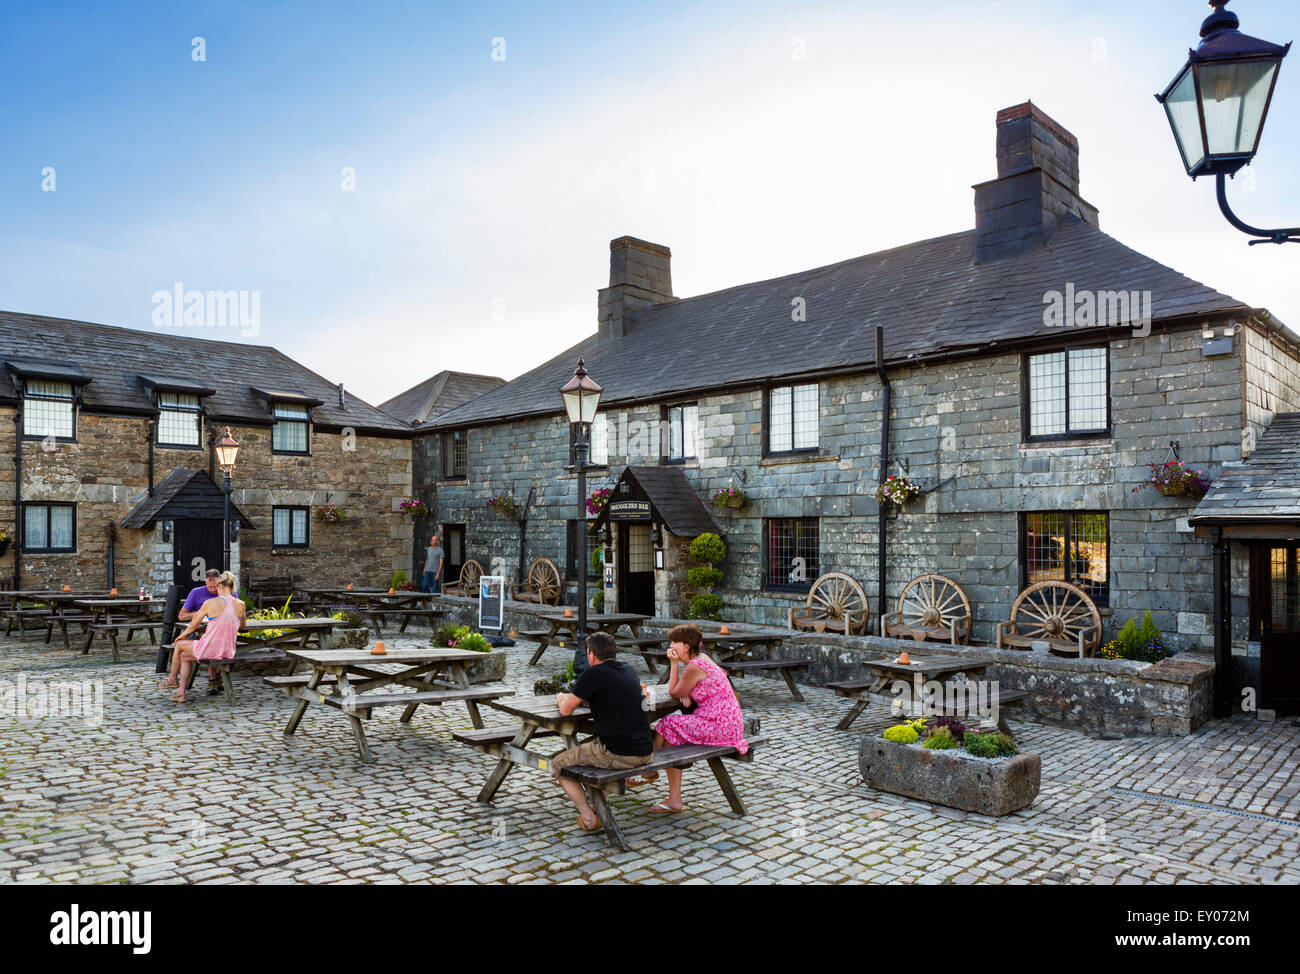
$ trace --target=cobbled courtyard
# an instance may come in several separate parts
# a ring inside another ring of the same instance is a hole
[[[633,851],[608,849],[601,833],[580,833],[573,809],[544,773],[516,767],[489,807],[474,800],[496,760],[451,741],[451,731],[472,726],[464,706],[421,707],[411,724],[399,724],[397,707],[382,711],[366,725],[376,764],[361,764],[345,719],[333,709],[309,707],[295,738],[281,734],[293,703],[249,673],[236,674],[237,704],[203,694],[201,677],[191,704],[177,705],[156,689],[152,649],[138,640],[124,647],[122,664],[113,664],[106,646],[85,657],[31,635],[0,640],[0,681],[104,680],[104,719],[0,717],[0,882],[162,883],[959,883],[1131,884],[1300,882],[1300,732],[1293,721],[1261,722],[1247,716],[1213,722],[1191,737],[1101,741],[1074,732],[1011,720],[1020,747],[1043,756],[1043,789],[1032,808],[999,820],[966,814],[869,790],[857,770],[857,744],[887,725],[882,706],[872,706],[848,733],[833,729],[848,703],[817,688],[796,704],[780,682],[748,678],[737,683],[741,705],[771,739],[752,764],[729,763],[750,814],[734,818],[706,767],[685,773],[685,815],[648,815],[665,782],[611,800]],[[509,652],[508,684],[522,694],[563,664],[566,651],[554,648],[537,668],[526,665],[534,644],[521,642]],[[388,640],[391,646],[424,646],[426,631]],[[483,708],[488,723],[509,724],[505,715]]]

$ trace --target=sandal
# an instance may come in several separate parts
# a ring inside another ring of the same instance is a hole
[[[685,809],[681,808],[674,808],[668,805],[666,801],[661,801],[650,808],[649,812],[653,814],[673,814],[680,813]]]
[[[584,822],[580,815],[577,819],[578,827],[582,830],[587,832],[598,831],[603,827],[598,817],[595,825],[588,827]]]
[[[626,788],[635,789],[647,785],[655,781],[659,778],[658,772],[649,772],[651,773],[631,777],[626,780]]]
[[[178,683],[170,681],[170,679],[166,679],[158,684],[158,689],[162,690],[171,689],[176,689],[180,686]]]
[[[169,699],[174,702],[189,702],[185,695],[184,689],[179,689],[176,693],[171,695]]]

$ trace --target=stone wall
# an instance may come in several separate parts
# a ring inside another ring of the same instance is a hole
[[[411,562],[411,533],[396,505],[411,491],[411,446],[408,440],[312,432],[312,457],[272,455],[269,427],[231,427],[241,446],[232,499],[256,525],[242,534],[242,552],[232,549],[232,567],[255,574],[290,572],[332,582],[353,579],[378,584]],[[23,442],[23,500],[76,502],[76,552],[23,557],[23,585],[33,587],[70,585],[101,589],[108,584],[109,538],[114,540],[114,584],[125,592],[144,584],[156,593],[170,582],[170,545],[162,543],[160,529],[134,530],[116,526],[148,493],[148,419],[101,415],[79,414],[76,443],[54,443],[49,450],[37,441]],[[341,525],[326,525],[311,518],[309,549],[275,550],[271,544],[271,506],[307,504],[314,509],[330,500],[347,508],[351,520]],[[13,483],[15,437],[14,410],[0,410],[0,526],[16,538]],[[208,451],[155,448],[155,483],[175,468],[208,469]],[[0,577],[13,577],[13,546],[0,561]]]
[[[1284,345],[1275,337],[1252,325],[1247,327],[1238,338],[1244,348],[1242,381],[1245,399],[1243,405],[1245,434],[1244,451],[1247,456],[1275,413],[1300,411],[1300,360],[1294,350]]]
[[[1181,457],[1212,476],[1220,463],[1241,457],[1241,357],[1203,357],[1198,328],[1111,341],[1112,438],[1043,444],[1021,443],[1021,356],[1013,354],[892,371],[891,452],[896,465],[930,492],[887,520],[888,574],[886,589],[890,609],[909,578],[928,572],[946,573],[965,586],[975,608],[974,639],[989,642],[1022,585],[1018,514],[1027,511],[1096,510],[1110,513],[1110,609],[1104,622],[1109,637],[1129,618],[1151,609],[1157,625],[1184,649],[1211,645],[1211,548],[1185,525],[1194,503],[1144,487],[1149,463],[1167,460],[1170,440],[1178,440]],[[720,516],[729,550],[720,589],[728,620],[783,624],[788,609],[804,602],[801,595],[765,589],[761,560],[764,517],[819,517],[821,572],[842,571],[860,580],[870,599],[872,631],[878,626],[876,543],[880,383],[873,374],[825,379],[821,384],[820,453],[812,457],[763,457],[763,393],[757,389],[699,397],[699,459],[682,465],[703,500],[733,481],[749,494],[747,506]],[[518,549],[517,528],[483,507],[488,496],[508,490],[521,502],[530,487],[536,488],[525,562],[544,554],[563,564],[565,523],[577,506],[575,478],[561,470],[568,461],[568,427],[556,416],[491,425],[470,431],[468,481],[437,484],[439,521],[466,521],[469,553],[487,566],[497,557],[513,571]],[[589,475],[589,488],[611,485],[624,464],[658,462],[658,404],[608,411],[611,442],[608,471]]]

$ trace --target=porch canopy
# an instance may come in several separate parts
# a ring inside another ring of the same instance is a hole
[[[178,467],[166,476],[155,488],[152,496],[146,496],[120,523],[123,528],[148,528],[157,521],[197,519],[223,520],[225,498],[221,489],[204,470],[194,470]],[[232,502],[230,509],[232,523],[237,520],[243,528],[253,529],[254,525]]]
[[[1300,539],[1300,413],[1278,413],[1262,435],[1249,459],[1239,464],[1227,464],[1221,467],[1212,486],[1188,520],[1200,537],[1211,536],[1213,528],[1220,528],[1224,539]]]
[[[595,519],[596,524],[607,525],[609,521],[633,521],[661,523],[677,537],[692,538],[706,532],[723,533],[680,467],[665,464],[661,466],[627,466],[621,474],[606,505]]]

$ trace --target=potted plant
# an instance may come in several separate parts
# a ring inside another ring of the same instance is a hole
[[[418,499],[414,498],[406,498],[399,505],[402,514],[419,518],[428,516],[430,512],[429,508],[425,503]]]
[[[509,494],[504,494],[490,497],[485,504],[500,517],[512,519],[516,517],[517,507],[513,495]]]
[[[566,664],[565,670],[554,674],[550,679],[536,681],[534,685],[534,695],[543,696],[571,692],[572,686],[576,679],[573,661],[569,660]]]
[[[607,505],[612,494],[612,488],[596,488],[586,500],[586,507],[589,514],[594,516],[599,514]]]
[[[920,495],[922,491],[919,485],[902,476],[889,475],[876,489],[874,497],[882,505],[890,504],[901,506]]]
[[[1151,475],[1143,484],[1134,489],[1134,493],[1146,485],[1154,486],[1163,496],[1186,496],[1194,500],[1198,500],[1203,497],[1210,487],[1210,483],[1201,470],[1194,470],[1182,460],[1170,460],[1162,464],[1150,463]]]
[[[345,509],[332,502],[316,509],[316,519],[321,522],[334,524],[344,522],[348,520],[348,515]]]
[[[715,492],[711,500],[712,506],[720,512],[730,509],[737,509],[743,506],[747,500],[747,494],[741,489],[734,486],[728,486]]]
[[[717,534],[706,532],[693,539],[688,549],[690,557],[700,564],[687,570],[687,581],[699,590],[692,598],[688,614],[690,618],[719,620],[723,605],[722,599],[713,592],[714,587],[721,581],[723,572],[713,566],[724,559],[726,554],[726,545]]]

